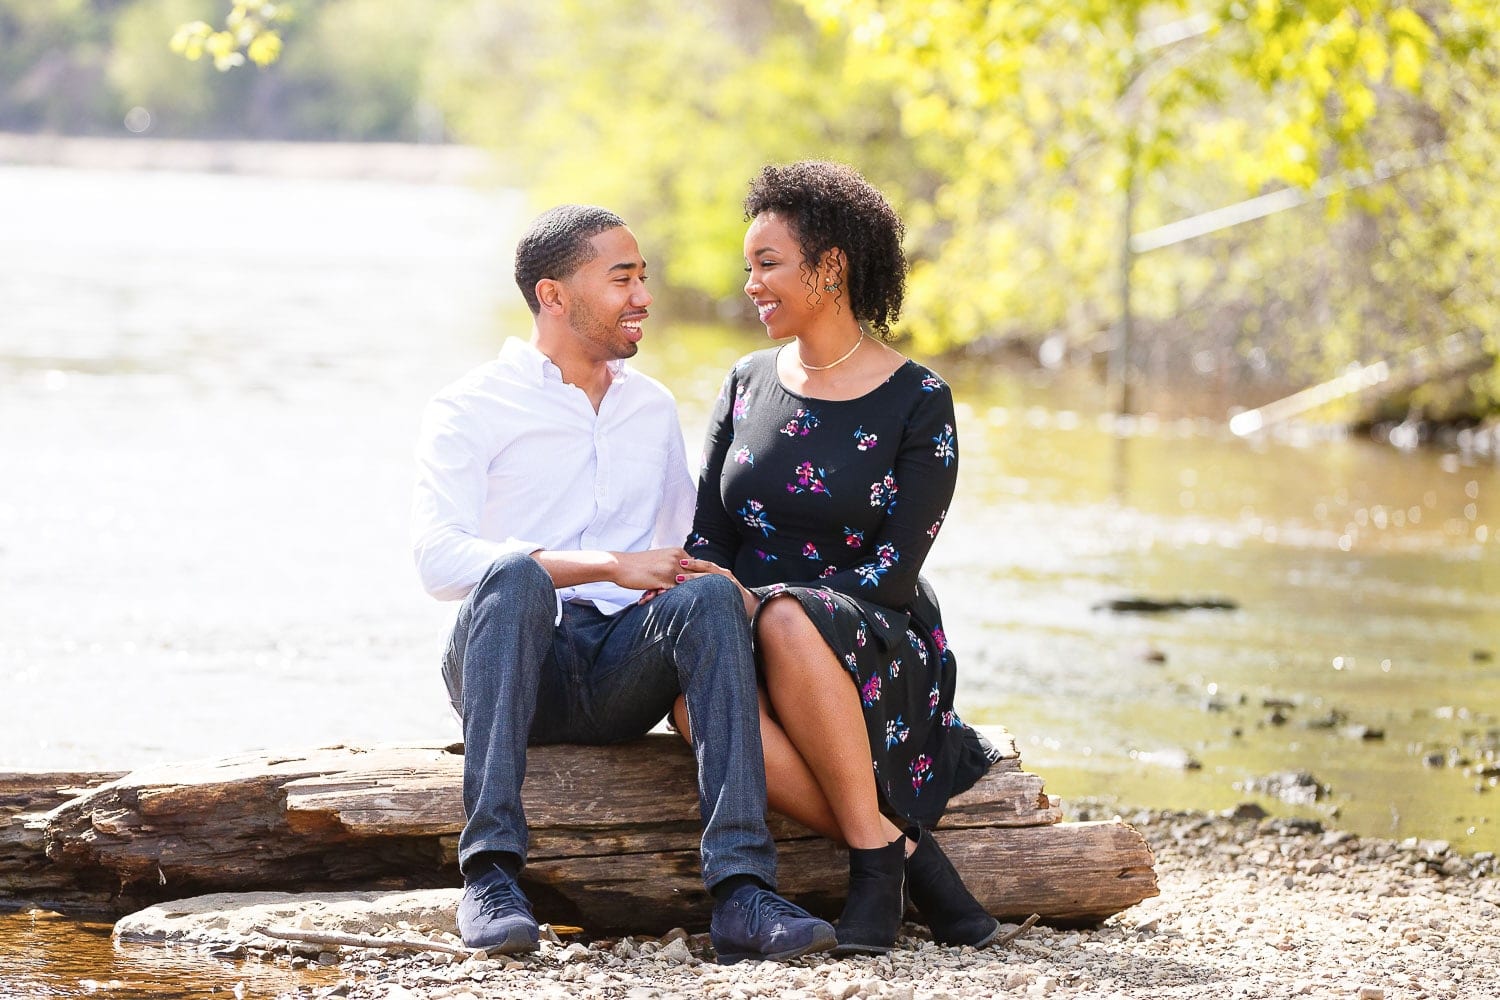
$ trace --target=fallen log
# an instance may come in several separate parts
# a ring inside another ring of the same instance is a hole
[[[0,774],[0,906],[17,905],[35,900],[71,900],[76,898],[85,903],[108,889],[107,885],[81,886],[79,873],[54,864],[45,855],[45,834],[48,812],[90,790],[124,776],[122,772],[25,772]]]
[[[50,882],[19,896],[65,908],[123,912],[165,900],[219,891],[429,888],[459,884],[455,847],[463,824],[461,748],[426,745],[327,748],[292,754],[263,753],[146,768],[105,783],[57,806],[45,818],[43,842]],[[523,797],[533,840],[523,881],[543,919],[578,924],[594,932],[705,924],[710,902],[701,885],[698,852],[700,830],[691,753],[677,738],[660,734],[609,747],[532,747]],[[956,799],[937,836],[982,902],[999,916],[1021,918],[1035,911],[1052,923],[1093,923],[1157,893],[1151,853],[1135,830],[1120,823],[1065,823],[1038,776],[1022,771],[1012,740],[999,733],[1008,754],[975,787]],[[773,817],[783,893],[822,913],[837,913],[848,869],[843,851],[788,820]],[[0,857],[0,884],[14,894],[34,856],[19,866]],[[44,898],[67,874],[66,890]]]

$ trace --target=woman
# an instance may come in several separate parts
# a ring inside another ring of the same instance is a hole
[[[770,807],[850,847],[850,888],[838,929],[839,951],[884,953],[893,946],[903,912],[903,885],[940,943],[984,946],[998,933],[998,923],[973,899],[929,833],[951,796],[971,786],[996,758],[996,751],[952,712],[955,671],[931,593],[918,574],[952,497],[957,459],[951,393],[938,377],[882,342],[902,304],[906,266],[901,244],[903,225],[882,196],[854,171],[837,163],[807,162],[762,170],[746,199],[746,289],[769,336],[781,346],[748,355],[729,373],[709,429],[685,577],[714,571],[734,576],[746,594],[764,686],[762,730]],[[677,711],[678,728],[690,737],[684,711]]]

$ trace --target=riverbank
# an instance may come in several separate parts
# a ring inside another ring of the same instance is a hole
[[[426,184],[458,184],[479,183],[495,177],[496,159],[478,148],[448,144],[248,141],[67,136],[0,132],[0,164],[102,170],[158,170],[340,180],[372,180]]]
[[[1131,998],[1197,998],[1211,994],[1234,998],[1347,997],[1362,1000],[1465,1000],[1500,996],[1500,948],[1492,933],[1500,914],[1500,883],[1493,854],[1460,855],[1443,842],[1365,839],[1306,821],[1258,817],[1253,808],[1227,813],[1133,811],[1122,816],[1144,834],[1155,852],[1162,893],[1092,929],[1030,928],[1008,944],[981,952],[937,947],[909,924],[899,950],[886,957],[841,960],[822,958],[722,967],[712,963],[705,935],[668,931],[660,938],[558,939],[524,960],[494,960],[297,944],[274,949],[243,945],[232,952],[253,961],[336,967],[339,979],[280,994],[282,1000],[346,997],[350,1000],[502,1000],[525,997],[583,997],[600,1000],[682,997],[932,1000],[969,996]],[[439,927],[404,921],[382,933],[456,942]],[[1072,818],[1087,818],[1089,807],[1074,805]]]

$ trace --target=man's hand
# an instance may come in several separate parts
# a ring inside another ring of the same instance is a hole
[[[684,549],[675,547],[634,552],[610,552],[594,550],[569,551],[537,550],[531,556],[551,575],[555,587],[562,588],[606,581],[627,589],[651,591],[669,588],[675,585],[682,574],[681,561],[687,557]]]

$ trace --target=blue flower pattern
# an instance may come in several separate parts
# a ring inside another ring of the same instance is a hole
[[[764,597],[790,592],[819,627],[854,682],[868,726],[877,785],[899,813],[934,808],[917,801],[942,803],[952,791],[932,789],[957,779],[945,756],[961,739],[974,737],[952,709],[954,663],[938,621],[919,621],[884,588],[889,581],[914,579],[947,514],[945,503],[932,503],[933,483],[951,482],[958,456],[951,404],[943,380],[912,363],[898,370],[904,395],[887,397],[900,405],[817,404],[785,393],[761,351],[735,370],[720,405],[730,439],[721,456],[725,498],[741,542],[739,570],[753,575],[752,564],[774,577],[743,581]],[[924,465],[901,465],[920,453]],[[889,530],[904,517],[902,534]],[[694,534],[687,547],[703,544]]]

